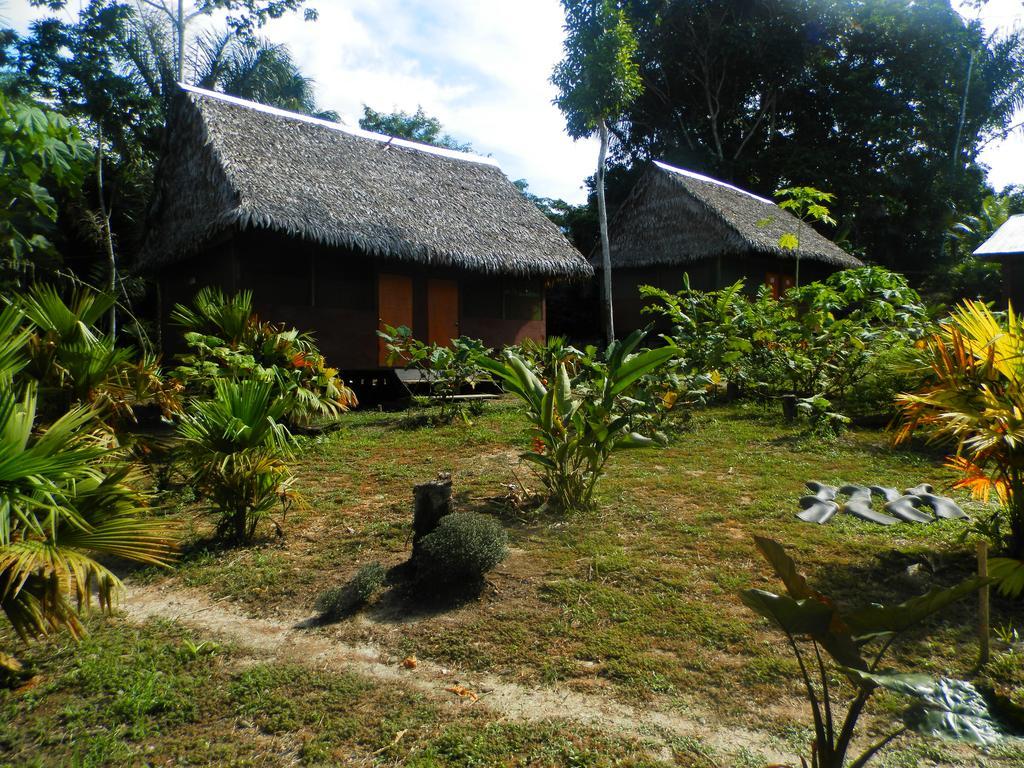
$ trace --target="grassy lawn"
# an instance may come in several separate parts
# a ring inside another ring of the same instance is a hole
[[[805,479],[908,487],[924,481],[943,488],[951,480],[937,455],[890,448],[885,433],[857,429],[832,444],[807,439],[755,405],[701,409],[667,449],[618,453],[599,487],[598,512],[561,519],[541,516],[515,499],[510,484],[539,485],[516,456],[529,442],[526,424],[512,401],[501,401],[471,424],[417,428],[414,414],[363,412],[348,415],[341,430],[312,440],[296,465],[303,503],[288,512],[281,537],[225,553],[202,544],[210,529],[182,488],[168,495],[188,532],[188,548],[175,572],[131,574],[129,581],[173,584],[228,603],[254,616],[294,621],[310,615],[317,594],[344,582],[369,561],[397,567],[410,555],[411,485],[451,471],[459,507],[499,516],[509,533],[512,552],[477,598],[425,606],[396,581],[363,612],[330,627],[310,630],[346,643],[369,644],[398,660],[408,655],[530,686],[558,686],[634,706],[708,717],[708,729],[744,726],[766,731],[790,754],[803,750],[808,730],[795,668],[781,637],[741,605],[736,592],[753,585],[777,591],[750,539],[764,533],[785,543],[817,589],[850,602],[889,601],[962,579],[973,568],[961,523],[883,528],[844,516],[823,527],[800,523],[794,516]],[[74,757],[79,765],[195,763],[300,764],[511,765],[731,765],[697,742],[655,746],[555,721],[524,724],[499,719],[485,707],[435,701],[413,690],[260,657],[171,623],[134,625],[115,619],[94,622],[93,633],[79,650],[60,638],[26,652],[43,672],[32,689],[0,695],[0,759],[13,765],[62,764]],[[894,657],[894,665],[917,658],[920,670],[966,677],[977,659],[972,601],[966,601]],[[937,743],[906,740],[879,764],[1021,764],[1021,751],[981,757]],[[1024,703],[1022,655],[998,655],[991,676]],[[1024,626],[1017,606],[995,599],[992,624]],[[901,703],[880,695],[873,712],[880,719]],[[925,582],[911,580],[905,569],[923,562]]]

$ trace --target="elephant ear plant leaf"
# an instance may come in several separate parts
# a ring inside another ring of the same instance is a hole
[[[797,660],[814,724],[814,734],[810,763],[811,768],[859,768],[867,764],[883,747],[907,731],[987,746],[1020,729],[1021,716],[1005,717],[1007,712],[1021,709],[992,691],[980,690],[968,682],[879,669],[888,649],[904,633],[918,627],[925,619],[945,610],[954,602],[976,591],[992,579],[971,578],[951,588],[938,589],[893,606],[872,605],[856,610],[841,610],[830,598],[813,589],[778,542],[755,535],[755,543],[787,590],[785,596],[754,588],[740,594],[744,604],[782,629]],[[865,749],[858,757],[847,760],[858,720],[873,693],[881,687],[913,699],[898,726]],[[826,663],[828,658],[857,692],[846,704],[845,716],[838,708],[841,704]]]
[[[579,361],[572,376],[564,361],[555,362],[553,371],[536,372],[526,360],[514,351],[506,350],[503,361],[481,356],[477,363],[501,382],[505,390],[518,396],[525,404],[533,429],[533,448],[521,457],[539,467],[552,505],[565,512],[592,508],[595,487],[611,454],[616,450],[654,445],[659,440],[630,431],[631,420],[626,408],[626,400],[641,378],[655,371],[678,355],[678,348],[672,346],[636,351],[646,333],[638,330],[625,339],[610,344],[603,360],[590,357]]]

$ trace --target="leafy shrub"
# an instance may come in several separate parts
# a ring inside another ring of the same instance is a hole
[[[811,397],[798,399],[796,403],[796,411],[806,422],[806,430],[809,435],[824,438],[838,437],[846,429],[850,421],[849,417],[832,410],[832,403],[822,395],[816,395]]]
[[[316,419],[333,417],[357,404],[356,396],[344,383],[337,370],[329,367],[310,335],[259,319],[254,310],[252,292],[243,291],[229,297],[218,289],[206,287],[196,295],[192,306],[176,305],[171,314],[171,320],[181,327],[190,352],[179,357],[181,363],[171,374],[186,386],[191,396],[210,396],[218,379],[253,380],[271,384],[275,397],[284,403],[283,419],[292,426],[307,426]]]
[[[649,287],[640,288],[643,294],[659,301],[647,310],[667,317],[673,324],[672,337],[680,347],[688,369],[717,379],[723,376],[742,390],[764,397],[826,398],[838,410],[850,410],[854,394],[864,394],[874,386],[873,400],[883,412],[887,412],[901,380],[890,373],[899,369],[898,358],[907,356],[932,327],[922,301],[902,276],[876,266],[839,271],[825,280],[794,288],[778,299],[763,285],[752,302],[744,299],[742,281],[719,291],[704,292],[690,289],[687,283],[677,295]]]
[[[646,333],[638,330],[624,340],[610,344],[603,360],[588,355],[578,361],[576,375],[570,376],[565,362],[559,362],[553,379],[539,376],[513,350],[506,350],[502,361],[481,357],[480,364],[502,381],[506,390],[515,394],[526,404],[534,435],[533,449],[521,457],[539,467],[551,502],[564,512],[592,508],[595,487],[611,454],[618,449],[654,445],[657,439],[630,431],[629,396],[636,391],[638,379],[655,371],[679,354],[677,348],[671,346],[635,352]]]
[[[385,584],[386,571],[378,561],[362,566],[351,580],[343,586],[328,589],[317,598],[315,608],[324,620],[336,620],[350,613],[355,609],[367,603],[381,588]]]
[[[435,530],[421,539],[415,563],[417,581],[421,586],[453,587],[478,584],[485,574],[505,559],[508,553],[508,540],[506,532],[496,520],[476,513],[465,512],[449,514],[443,517]]]
[[[385,325],[377,334],[385,341],[389,354],[389,364],[400,362],[407,367],[422,371],[429,385],[431,401],[439,406],[438,421],[448,423],[459,417],[467,420],[467,406],[456,399],[466,388],[473,389],[480,384],[491,380],[487,372],[480,367],[476,360],[481,356],[489,354],[491,350],[478,340],[462,337],[452,339],[448,345],[428,344],[414,338],[409,328],[403,325],[397,328]]]
[[[251,540],[259,524],[280,503],[286,510],[290,497],[291,476],[284,459],[289,457],[293,438],[280,420],[287,407],[286,400],[276,396],[275,387],[269,382],[214,380],[213,398],[206,400],[194,400],[181,418],[178,433],[182,440],[181,452],[192,471],[191,483],[213,502],[210,511],[218,516],[217,535],[225,541],[239,543]]]

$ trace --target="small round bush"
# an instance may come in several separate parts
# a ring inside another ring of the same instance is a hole
[[[316,599],[315,608],[325,619],[338,619],[368,602],[384,584],[386,575],[384,567],[378,561],[362,566],[347,584],[326,590]]]
[[[508,553],[508,538],[502,526],[493,519],[477,513],[454,513],[442,517],[435,530],[421,539],[415,563],[417,579],[421,586],[451,587],[478,584],[485,574],[505,559]]]

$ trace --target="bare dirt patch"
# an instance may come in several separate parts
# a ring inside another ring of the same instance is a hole
[[[418,661],[413,669],[402,666],[402,659],[390,656],[377,646],[343,643],[332,637],[329,630],[301,628],[305,616],[281,616],[277,618],[252,618],[236,610],[228,600],[212,600],[198,593],[165,586],[131,587],[121,607],[127,618],[136,622],[156,618],[178,621],[229,640],[244,649],[269,655],[286,662],[307,664],[318,669],[353,672],[381,681],[407,685],[454,706],[484,706],[503,718],[533,722],[551,719],[569,719],[585,725],[650,740],[665,746],[677,738],[698,738],[723,756],[736,756],[745,750],[759,753],[767,760],[780,763],[794,758],[783,753],[769,734],[744,728],[716,726],[714,716],[688,705],[686,714],[634,707],[560,687],[533,688],[506,681],[492,675],[454,670],[429,661]],[[460,696],[460,689],[474,694]]]

